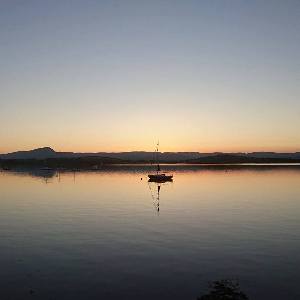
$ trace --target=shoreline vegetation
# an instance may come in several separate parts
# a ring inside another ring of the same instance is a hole
[[[156,162],[154,152],[137,152],[103,153],[84,153],[62,152],[57,152],[49,147],[45,147],[27,151],[21,151],[0,155],[0,168],[6,170],[17,168],[42,168],[47,169],[86,170],[97,170],[108,166],[121,165],[136,165],[141,164],[150,166]],[[158,158],[160,163],[170,165],[175,164],[198,165],[225,165],[260,164],[300,164],[300,152],[290,153],[259,152],[247,153],[210,153],[188,152],[158,152]]]
[[[144,160],[126,160],[103,157],[82,157],[78,158],[57,158],[35,159],[0,159],[0,169],[7,170],[15,168],[24,167],[57,169],[78,170],[96,170],[110,166],[119,165],[148,165],[150,166],[155,163],[154,161]],[[189,165],[213,165],[217,166],[226,165],[235,165],[252,164],[257,165],[264,164],[268,164],[272,165],[277,164],[300,164],[300,159],[272,158],[260,158],[246,157],[231,155],[217,155],[215,156],[205,157],[197,159],[178,161],[161,161],[162,164],[171,165],[178,165],[182,164]]]

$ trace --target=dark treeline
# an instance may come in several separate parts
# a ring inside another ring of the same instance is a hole
[[[289,158],[267,157],[255,157],[238,155],[226,154],[220,154],[218,155],[203,157],[197,159],[193,159],[185,161],[187,163],[211,164],[231,164],[252,163],[300,163],[300,159]]]
[[[126,163],[126,161],[118,159],[111,158],[89,157],[85,157],[83,158],[59,158],[37,159],[16,159],[0,160],[0,166],[3,169],[8,169],[18,167],[31,167],[48,168],[59,169],[57,168],[72,169],[94,169],[101,168],[101,166],[106,165]]]
[[[154,161],[144,160],[126,160],[115,158],[94,156],[96,157],[65,158],[30,159],[0,159],[0,168],[5,169],[9,169],[19,167],[27,167],[50,168],[56,169],[60,168],[69,169],[99,169],[104,166],[119,164],[149,164],[154,163]],[[251,163],[258,164],[265,163],[263,164],[280,163],[300,163],[300,159],[280,158],[266,158],[250,157],[235,155],[221,154],[219,155],[211,156],[182,161],[159,161],[162,163],[175,163],[198,164],[238,164]]]

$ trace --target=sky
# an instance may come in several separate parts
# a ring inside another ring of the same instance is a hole
[[[237,152],[264,151],[300,151],[300,1],[238,1],[164,0],[76,1],[54,0],[32,1],[0,0],[0,153],[49,146],[58,151],[122,151],[141,150],[152,151],[158,138],[163,151]]]

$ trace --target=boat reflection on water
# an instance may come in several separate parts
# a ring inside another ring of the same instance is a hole
[[[164,185],[168,185],[168,184],[173,182],[173,179],[171,178],[159,178],[161,179],[155,178],[157,179],[150,178],[148,181],[148,185],[150,190],[153,203],[154,207],[158,214],[159,214],[160,210],[160,191],[162,186]]]

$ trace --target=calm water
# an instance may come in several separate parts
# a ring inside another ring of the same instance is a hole
[[[238,278],[242,288],[252,299],[300,299],[300,167],[271,167],[203,168],[178,166],[174,168],[174,182],[161,185],[159,204],[157,200],[157,185],[146,181],[147,167],[119,167],[99,172],[63,173],[59,174],[35,172],[0,172],[0,285],[1,299],[195,299],[206,291],[207,281],[225,278]]]

